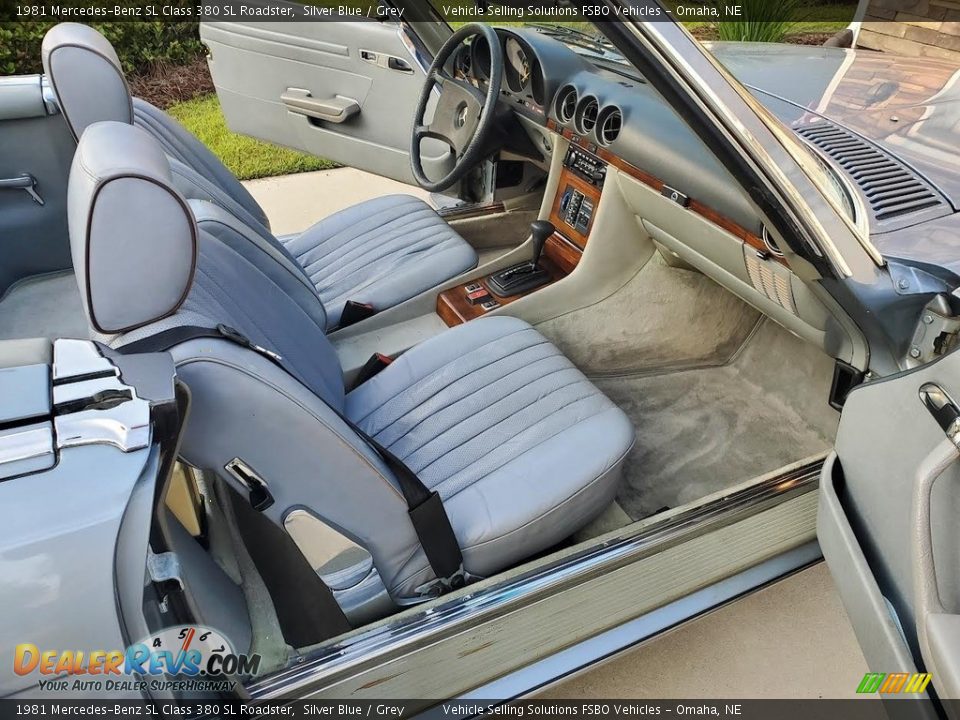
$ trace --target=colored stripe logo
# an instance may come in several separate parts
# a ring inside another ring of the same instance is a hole
[[[928,673],[866,673],[856,691],[859,694],[871,694],[875,693],[888,694],[917,694],[925,692],[933,677]]]

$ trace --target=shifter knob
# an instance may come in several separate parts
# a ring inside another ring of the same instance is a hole
[[[533,246],[532,264],[534,268],[538,265],[546,240],[555,232],[555,228],[553,224],[546,220],[537,220],[531,223],[531,231]]]

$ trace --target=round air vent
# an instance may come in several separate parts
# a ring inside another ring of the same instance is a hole
[[[773,256],[779,257],[783,257],[784,254],[765,226],[762,226],[762,239],[767,248]]]
[[[608,145],[615,141],[620,133],[622,125],[622,114],[618,107],[608,106],[601,111],[598,120],[598,125],[597,138],[601,145]]]
[[[596,98],[586,96],[578,103],[575,118],[575,126],[578,132],[582,135],[586,135],[592,132],[596,126],[599,110],[599,104]]]
[[[578,97],[576,89],[571,86],[564,86],[557,95],[556,108],[557,117],[560,122],[565,124],[570,123],[573,119],[575,114]]]

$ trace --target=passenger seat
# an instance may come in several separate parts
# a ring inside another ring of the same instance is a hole
[[[379,312],[421,294],[477,266],[477,252],[425,202],[410,195],[392,195],[363,202],[330,216],[299,234],[278,239],[272,234],[266,213],[233,174],[198,140],[169,115],[141,99],[132,98],[118,58],[109,41],[94,28],[76,23],[62,23],[49,30],[42,43],[43,65],[71,131],[78,139],[90,123],[107,120],[136,124],[152,135],[170,158],[175,186],[187,197],[214,204],[257,232],[261,238],[298,265],[326,306],[329,331],[342,325],[342,314],[348,302],[371,306]]]

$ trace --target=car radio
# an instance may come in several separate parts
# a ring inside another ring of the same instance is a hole
[[[607,166],[604,161],[579,147],[571,144],[562,164],[591,184],[601,189],[606,175]]]

